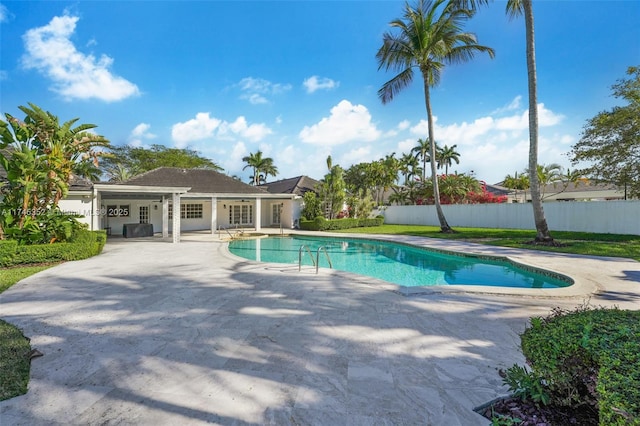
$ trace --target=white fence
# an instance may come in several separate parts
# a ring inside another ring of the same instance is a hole
[[[551,202],[543,204],[545,216],[550,230],[563,231],[579,231],[599,233],[625,234],[640,235],[640,200],[632,201]],[[443,210],[450,227],[456,227],[535,229],[532,204],[503,204],[443,205]],[[385,217],[385,223],[392,224],[430,225],[439,226],[435,206],[389,206],[377,211]]]

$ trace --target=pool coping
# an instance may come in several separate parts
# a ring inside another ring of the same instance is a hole
[[[389,290],[405,296],[423,295],[437,293],[465,293],[513,296],[567,298],[576,297],[587,297],[603,289],[595,280],[587,279],[578,271],[564,272],[565,268],[571,269],[571,259],[578,259],[586,260],[595,258],[600,259],[609,259],[609,258],[550,252],[546,252],[485,245],[477,243],[437,239],[425,237],[382,234],[358,234],[292,230],[288,235],[300,235],[372,240],[398,243],[448,254],[488,258],[500,260],[505,260],[525,269],[530,268],[538,272],[546,272],[572,280],[573,284],[566,287],[537,289],[473,285],[460,285],[407,287],[370,277],[366,278],[386,284]],[[252,262],[283,266],[282,264],[263,262],[256,262],[233,255],[228,249],[228,241],[225,252],[237,259]],[[346,271],[334,271],[343,274],[360,277],[366,276]],[[623,258],[610,258],[611,260],[631,260]],[[561,265],[561,261],[568,262]],[[559,271],[560,266],[564,271]]]

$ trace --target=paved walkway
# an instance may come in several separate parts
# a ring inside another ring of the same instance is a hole
[[[63,264],[26,279],[0,295],[0,316],[21,328],[44,356],[33,360],[28,394],[0,403],[0,425],[99,424],[179,425],[208,423],[230,425],[485,425],[489,423],[471,409],[507,392],[496,370],[524,362],[519,349],[519,336],[531,315],[544,315],[554,306],[574,307],[585,302],[584,291],[597,290],[590,303],[640,309],[640,263],[626,260],[550,255],[415,238],[405,240],[427,245],[452,247],[493,254],[507,254],[519,260],[569,273],[578,280],[575,292],[558,298],[540,292],[536,297],[446,291],[408,297],[393,292],[394,287],[375,280],[329,270],[297,272],[297,267],[242,261],[226,252],[226,246],[210,236],[192,235],[178,245],[150,240],[110,240],[101,256]]]

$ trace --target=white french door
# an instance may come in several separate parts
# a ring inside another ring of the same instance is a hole
[[[253,225],[253,205],[247,204],[238,204],[234,205],[229,205],[229,223],[232,225],[239,225],[243,226],[248,225]]]

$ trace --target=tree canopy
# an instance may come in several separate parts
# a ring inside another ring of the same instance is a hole
[[[198,168],[206,168],[221,171],[224,169],[210,159],[201,156],[197,151],[189,149],[169,148],[165,146],[153,144],[150,148],[127,146],[120,146],[111,148],[111,153],[108,157],[104,159],[102,169],[110,181],[123,181],[144,172],[152,170],[159,167]]]
[[[572,147],[571,158],[573,163],[589,162],[592,164],[580,171],[586,175],[596,180],[615,184],[625,188],[627,195],[631,197],[640,197],[640,66],[633,66],[628,68],[627,73],[628,77],[619,80],[612,86],[613,96],[625,101],[626,105],[614,107],[610,110],[600,112],[594,117],[588,120],[583,130],[580,140]]]

